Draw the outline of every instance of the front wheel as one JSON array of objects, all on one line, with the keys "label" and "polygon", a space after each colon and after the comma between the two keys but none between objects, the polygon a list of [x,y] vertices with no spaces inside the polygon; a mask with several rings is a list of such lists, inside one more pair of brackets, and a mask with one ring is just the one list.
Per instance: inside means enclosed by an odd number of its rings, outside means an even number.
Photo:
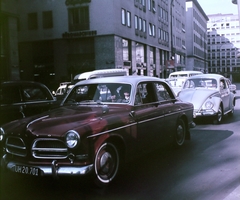
[{"label": "front wheel", "polygon": [[104,186],[109,184],[116,176],[119,170],[119,164],[120,162],[118,150],[114,144],[110,143],[103,143],[98,150],[95,157],[94,166],[95,178],[94,183],[98,186]]},{"label": "front wheel", "polygon": [[175,139],[174,143],[176,147],[179,147],[183,145],[185,141],[186,135],[186,126],[184,121],[182,120],[184,119],[179,119],[176,127]]},{"label": "front wheel", "polygon": [[218,112],[216,117],[215,118],[213,122],[215,124],[220,124],[222,121],[223,115],[223,111],[222,106],[219,106]]}]

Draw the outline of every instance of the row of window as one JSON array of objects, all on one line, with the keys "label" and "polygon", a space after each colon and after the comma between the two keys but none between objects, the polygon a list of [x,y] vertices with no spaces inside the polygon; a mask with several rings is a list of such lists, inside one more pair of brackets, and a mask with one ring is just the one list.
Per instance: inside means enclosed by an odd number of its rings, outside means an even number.
[{"label": "row of window", "polygon": [[199,47],[194,47],[194,55],[196,55],[196,56],[204,58],[205,56],[204,51],[203,50],[198,48]]},{"label": "row of window", "polygon": [[[53,28],[53,18],[52,11],[43,11],[42,14],[42,28],[44,29],[48,29]],[[38,14],[36,13],[29,13],[28,16],[28,30],[37,30],[39,25],[38,24]]]},{"label": "row of window", "polygon": [[211,46],[216,45],[217,45],[222,48],[225,49],[229,48],[229,46],[231,46],[235,44],[236,43],[240,43],[240,39],[238,38],[239,39],[233,38],[231,38],[230,42],[227,38],[224,42],[224,40],[220,41],[210,40],[212,41],[208,40],[208,45],[213,45]]},{"label": "row of window", "polygon": [[234,51],[232,52],[239,50],[237,48],[233,47],[234,48],[225,47],[221,45],[219,46],[208,46],[208,51],[211,52],[220,52],[220,51],[222,52],[227,51],[225,52]]},{"label": "row of window", "polygon": [[195,43],[202,47],[203,48],[207,47],[206,46],[206,44],[203,36],[201,36],[201,38],[195,34],[194,35],[194,43]]},{"label": "row of window", "polygon": [[[141,32],[146,33],[147,29],[147,24],[146,20],[136,15],[134,17],[134,26],[135,30],[137,30]],[[131,26],[131,13],[128,11],[124,9],[122,9],[122,15],[121,22],[122,20],[122,25],[125,25],[130,28]],[[161,40],[168,42],[169,40],[169,33],[166,31],[160,28],[158,28],[158,38]],[[157,37],[156,36],[156,28],[155,24],[151,23],[149,23],[148,26],[149,36]]]},{"label": "row of window", "polygon": [[[158,17],[168,22],[168,10],[167,12],[168,4],[168,0],[161,0],[161,5],[163,6],[158,5]],[[138,7],[139,7],[139,9],[144,11],[145,13],[146,11],[146,0],[135,0],[135,6]],[[156,13],[156,9],[155,0],[147,0],[147,4],[148,10],[152,12],[152,13]]]},{"label": "row of window", "polygon": [[209,27],[208,30],[212,30],[213,31],[217,29],[235,29],[239,28],[238,24],[237,26],[233,26],[229,27],[231,26],[225,27],[215,27],[210,29]]},{"label": "row of window", "polygon": [[89,30],[90,28],[89,10],[89,7],[87,6],[83,6],[85,7],[71,8],[68,11],[69,30],[70,31],[78,31]]},{"label": "row of window", "polygon": [[216,43],[214,42],[220,43],[224,43],[222,44],[226,43],[230,43],[229,42],[230,37],[232,40],[240,40],[240,39],[239,35],[233,35],[227,38],[222,36],[223,37],[208,38],[208,43],[214,43],[212,42]]},{"label": "row of window", "polygon": [[209,61],[209,67],[220,66],[224,66],[229,65],[233,66],[240,65],[240,61],[238,60],[229,60],[220,62],[214,61]]},{"label": "row of window", "polygon": [[238,15],[233,15],[231,14],[229,15],[230,14],[223,16],[225,15],[223,15],[215,17],[211,17],[209,18],[209,22],[213,22],[211,23],[222,21],[235,21],[239,22]]},{"label": "row of window", "polygon": [[198,33],[204,37],[205,35],[205,31],[197,24],[199,23],[194,22],[194,30]]},{"label": "row of window", "polygon": [[209,73],[213,73],[228,72],[239,72],[240,70],[238,67],[233,67],[232,70],[228,67],[225,69],[226,68],[214,67],[212,68],[210,68],[208,69]]},{"label": "row of window", "polygon": [[199,24],[201,24],[202,27],[205,27],[206,25],[206,23],[203,19],[202,15],[199,15],[198,10],[197,12],[194,8],[193,13],[193,15],[196,20]]},{"label": "row of window", "polygon": [[221,55],[218,51],[218,53],[212,53],[208,54],[209,56],[214,57],[220,57],[220,54],[222,58],[223,57],[229,56],[229,58],[231,54],[231,56],[235,56],[239,53],[235,51],[236,52],[230,52],[232,53],[228,52],[221,52]]},{"label": "row of window", "polygon": [[[79,7],[77,8],[71,8],[68,10],[69,30],[70,31],[74,31],[89,30],[89,8],[87,7]],[[43,11],[42,14],[42,28],[45,29],[49,29],[53,28],[53,16],[52,11]],[[38,24],[38,13],[34,12],[36,13],[29,13],[28,16],[28,30],[37,30],[39,25]]]},{"label": "row of window", "polygon": [[230,34],[231,33],[224,34],[220,34],[222,35],[218,34],[215,30],[215,32],[208,32],[208,37],[220,37],[221,38],[226,36],[235,35],[239,36],[240,34],[239,32],[234,32]]}]

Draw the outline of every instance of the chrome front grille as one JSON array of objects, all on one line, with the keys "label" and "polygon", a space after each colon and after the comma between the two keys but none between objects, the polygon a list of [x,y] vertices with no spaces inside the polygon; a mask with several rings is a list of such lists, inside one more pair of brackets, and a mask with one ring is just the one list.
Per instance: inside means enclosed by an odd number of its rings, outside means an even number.
[{"label": "chrome front grille", "polygon": [[6,151],[10,154],[19,156],[24,157],[28,154],[27,153],[26,146],[24,142],[21,138],[17,137],[13,137],[11,136],[6,139]]},{"label": "chrome front grille", "polygon": [[68,154],[68,150],[64,142],[60,140],[56,139],[46,139],[40,138],[42,139],[36,139],[33,144],[32,149],[32,154],[34,158],[47,159],[64,159],[66,158]]}]

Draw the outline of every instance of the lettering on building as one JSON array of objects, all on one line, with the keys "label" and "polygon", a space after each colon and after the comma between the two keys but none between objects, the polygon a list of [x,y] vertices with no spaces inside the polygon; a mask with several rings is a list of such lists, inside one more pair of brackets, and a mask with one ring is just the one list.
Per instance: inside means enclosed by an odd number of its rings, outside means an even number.
[{"label": "lettering on building", "polygon": [[61,35],[63,36],[61,37],[70,39],[73,38],[77,38],[84,37],[95,36],[97,35],[97,31],[95,30],[93,31],[88,31],[72,32],[66,32]]}]

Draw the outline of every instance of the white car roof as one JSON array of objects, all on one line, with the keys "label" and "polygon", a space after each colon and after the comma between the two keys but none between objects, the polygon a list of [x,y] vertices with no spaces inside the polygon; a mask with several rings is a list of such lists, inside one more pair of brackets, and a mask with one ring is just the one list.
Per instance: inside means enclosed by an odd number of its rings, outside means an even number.
[{"label": "white car roof", "polygon": [[97,83],[102,83],[100,82],[107,83],[125,83],[134,84],[132,85],[139,83],[141,81],[161,81],[165,82],[165,80],[164,79],[160,79],[156,77],[144,76],[138,76],[132,75],[134,76],[122,76],[110,77],[106,77],[95,79],[91,79],[82,81],[77,83],[76,85],[92,84]]},{"label": "white car roof", "polygon": [[188,79],[192,79],[207,78],[215,78],[216,79],[225,78],[225,77],[219,74],[199,74],[201,75],[196,75],[188,78]]},{"label": "white car roof", "polygon": [[84,80],[94,78],[113,76],[120,76],[127,75],[127,71],[124,69],[100,69],[102,70],[97,70],[81,73],[83,74],[79,74],[74,77],[74,80]]}]

